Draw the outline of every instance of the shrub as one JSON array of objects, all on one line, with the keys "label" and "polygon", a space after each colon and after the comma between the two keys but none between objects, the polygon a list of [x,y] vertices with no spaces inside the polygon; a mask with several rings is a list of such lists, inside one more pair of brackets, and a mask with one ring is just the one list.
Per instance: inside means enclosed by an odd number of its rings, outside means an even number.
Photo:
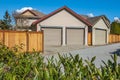
[{"label": "shrub", "polygon": [[58,54],[59,56],[59,60],[57,60],[53,57],[52,57],[48,59],[47,58],[47,62],[44,62],[44,57],[40,54],[35,52],[31,54],[27,53],[24,53],[16,55],[16,51],[10,49],[4,45],[1,44],[0,47],[0,80],[115,80],[120,79],[120,65],[118,65],[117,60],[117,55],[111,56],[111,57],[113,61],[109,60],[108,60],[106,64],[103,60],[104,66],[102,66],[99,68],[96,67],[94,63],[96,57],[94,57],[90,60],[83,60],[79,55],[73,56],[72,57],[71,53],[69,57],[65,55],[61,56],[63,55]]}]

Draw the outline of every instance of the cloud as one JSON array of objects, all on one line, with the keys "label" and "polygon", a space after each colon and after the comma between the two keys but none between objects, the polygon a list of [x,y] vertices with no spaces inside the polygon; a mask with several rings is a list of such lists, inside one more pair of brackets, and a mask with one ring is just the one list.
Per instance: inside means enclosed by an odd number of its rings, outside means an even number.
[{"label": "cloud", "polygon": [[118,17],[114,17],[114,21],[120,21],[120,19]]},{"label": "cloud", "polygon": [[28,9],[30,10],[34,10],[33,9],[32,7],[24,7],[20,9],[17,9],[16,11],[17,13],[21,13]]},{"label": "cloud", "polygon": [[94,17],[94,14],[92,13],[87,14],[88,17]]}]

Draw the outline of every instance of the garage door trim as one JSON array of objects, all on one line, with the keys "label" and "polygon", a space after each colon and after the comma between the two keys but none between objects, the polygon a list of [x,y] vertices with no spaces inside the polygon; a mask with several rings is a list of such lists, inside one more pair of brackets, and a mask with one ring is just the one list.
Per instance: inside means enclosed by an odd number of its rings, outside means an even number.
[{"label": "garage door trim", "polygon": [[65,42],[68,46],[67,41],[67,29],[83,29],[84,31],[84,32],[83,35],[84,33],[83,38],[84,36],[83,41],[83,45],[85,45],[85,28],[75,27],[66,27],[66,36],[65,34],[66,37]]},{"label": "garage door trim", "polygon": [[[41,30],[44,29],[60,29],[61,33],[61,41],[60,39],[61,43],[60,45],[62,45],[62,36],[63,32],[62,27],[56,27],[52,26],[54,27],[41,27]],[[45,43],[45,39],[44,40],[44,45]],[[43,31],[44,34],[44,30]],[[44,36],[45,37],[45,33]]]},{"label": "garage door trim", "polygon": [[[105,45],[107,43],[107,30],[106,29],[95,28],[95,32],[96,30],[102,30],[102,31],[105,31]],[[96,33],[95,33],[96,34]],[[95,38],[96,39],[96,38]],[[96,42],[95,42],[96,43]],[[96,45],[96,44],[95,44]]]}]

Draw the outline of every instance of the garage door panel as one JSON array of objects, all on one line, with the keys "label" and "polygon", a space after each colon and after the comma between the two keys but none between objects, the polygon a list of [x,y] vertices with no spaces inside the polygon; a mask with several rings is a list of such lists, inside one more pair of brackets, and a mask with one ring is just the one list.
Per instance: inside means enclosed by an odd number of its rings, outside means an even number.
[{"label": "garage door panel", "polygon": [[61,45],[61,28],[42,28],[43,31],[44,29],[44,44],[50,46],[54,46],[54,45],[58,46],[56,45]]},{"label": "garage door panel", "polygon": [[67,29],[67,45],[83,45],[84,43],[84,29]]},{"label": "garage door panel", "polygon": [[106,44],[106,38],[107,40],[106,36],[107,32],[106,34],[106,30],[102,30],[96,29],[95,32],[95,45],[99,45]]}]

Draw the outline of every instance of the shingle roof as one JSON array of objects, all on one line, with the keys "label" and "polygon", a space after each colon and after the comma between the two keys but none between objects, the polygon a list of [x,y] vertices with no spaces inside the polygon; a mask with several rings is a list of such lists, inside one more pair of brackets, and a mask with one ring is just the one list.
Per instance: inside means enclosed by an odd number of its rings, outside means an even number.
[{"label": "shingle roof", "polygon": [[45,16],[45,14],[36,10],[30,10],[38,16],[41,17]]},{"label": "shingle roof", "polygon": [[[45,16],[45,14],[36,10],[28,10],[30,9],[23,11],[25,12],[19,13],[14,14],[14,17],[17,18],[40,18],[44,16]],[[21,15],[27,12],[28,11],[33,14],[33,16],[29,15],[28,16],[24,15]]]},{"label": "shingle roof", "polygon": [[79,15],[86,19],[89,18],[87,15],[79,14],[77,15]]},{"label": "shingle roof", "polygon": [[86,15],[78,14],[80,15],[86,19],[93,25],[94,25],[102,18],[108,26],[110,26],[110,22],[108,18],[104,15],[97,16],[93,17],[90,17]]},{"label": "shingle roof", "polygon": [[108,18],[104,15],[100,15],[102,16],[89,17],[86,19],[93,25],[94,25],[101,19],[103,19],[107,26],[110,26],[110,22]]},{"label": "shingle roof", "polygon": [[93,25],[102,17],[98,16],[96,17],[92,17],[86,19]]},{"label": "shingle roof", "polygon": [[46,19],[59,12],[63,10],[66,10],[67,11],[75,17],[84,23],[89,26],[92,26],[92,24],[88,22],[90,21],[88,21],[84,18],[76,13],[67,7],[65,6],[61,8],[60,8],[49,14],[36,21],[31,24],[34,25],[35,25],[42,21]]}]

